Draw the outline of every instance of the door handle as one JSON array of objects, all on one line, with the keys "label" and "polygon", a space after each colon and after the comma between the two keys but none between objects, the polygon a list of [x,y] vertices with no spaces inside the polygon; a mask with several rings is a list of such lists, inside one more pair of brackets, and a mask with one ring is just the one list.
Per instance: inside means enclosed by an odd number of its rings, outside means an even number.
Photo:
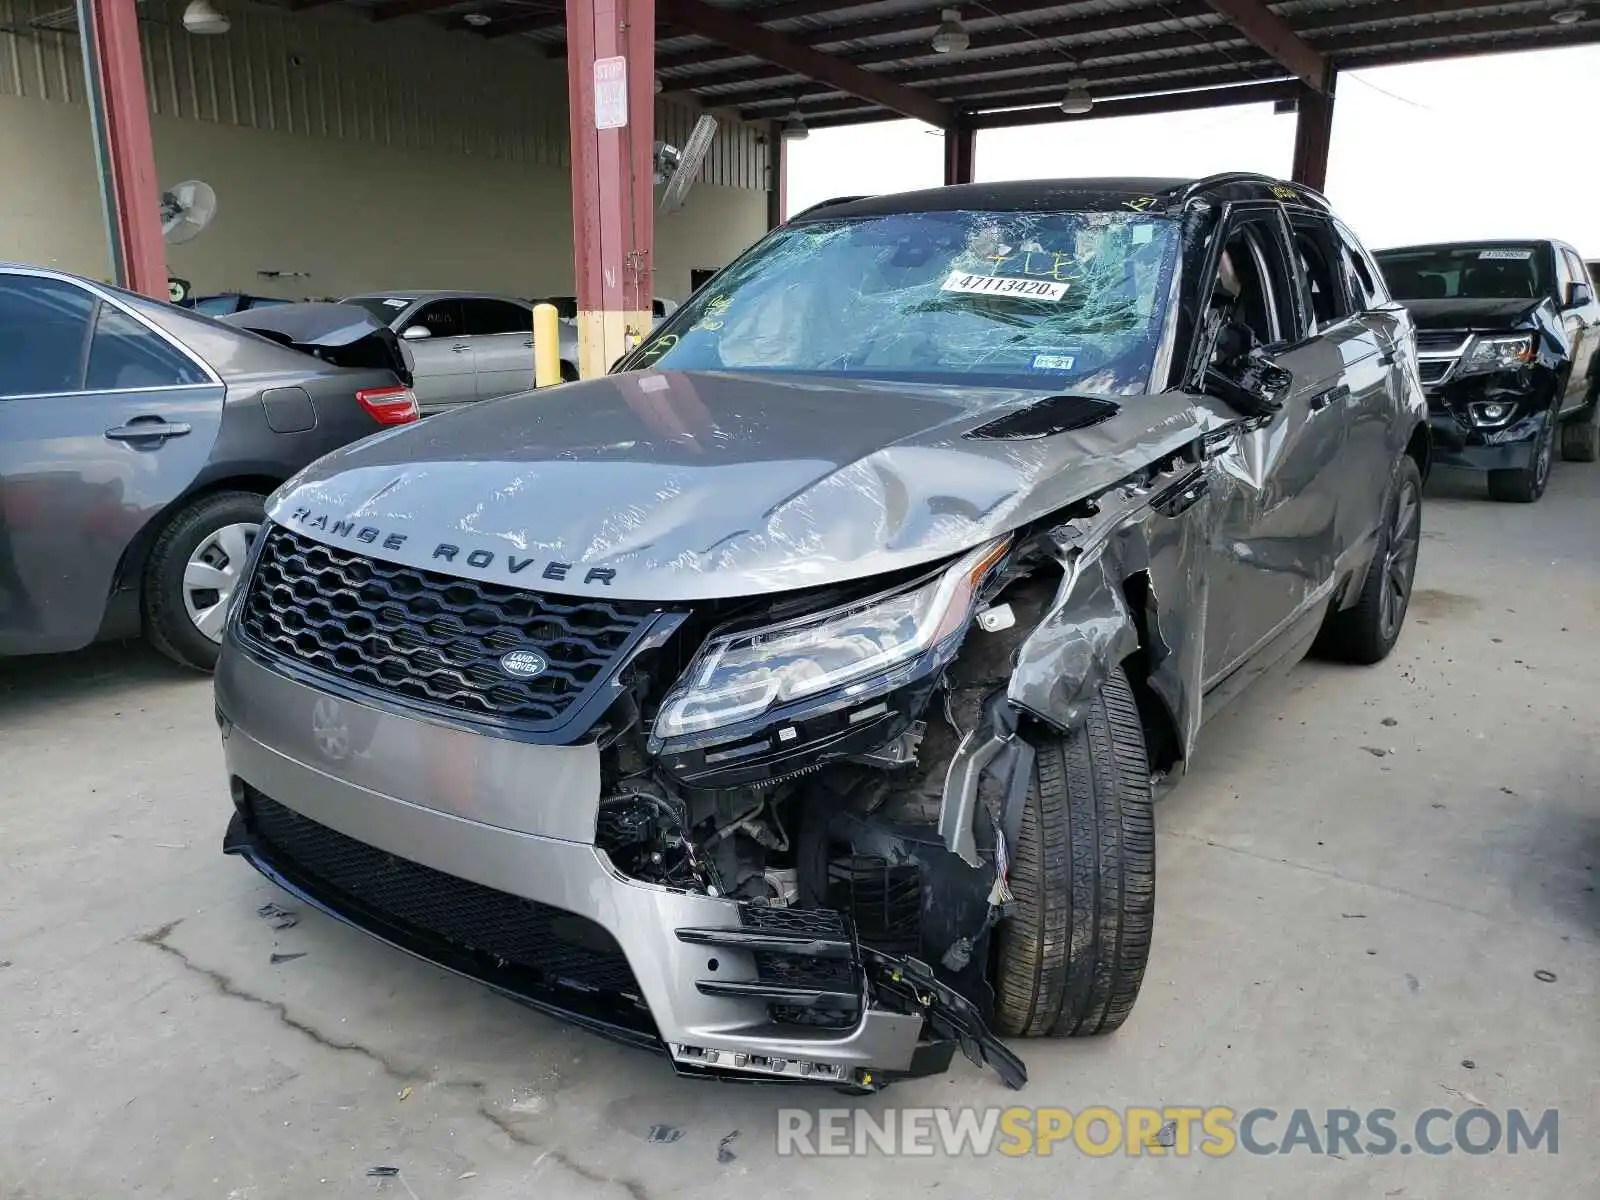
[{"label": "door handle", "polygon": [[106,430],[104,435],[107,439],[135,443],[155,441],[187,435],[191,432],[191,425],[184,423],[170,423],[161,418],[147,419],[136,418],[129,423]]},{"label": "door handle", "polygon": [[522,343],[525,348],[532,348],[534,344],[533,340],[529,339]]},{"label": "door handle", "polygon": [[1351,395],[1350,388],[1346,385],[1337,385],[1314,395],[1309,402],[1309,407],[1312,413],[1320,412],[1337,402],[1347,399]]},{"label": "door handle", "polygon": [[452,345],[451,352],[459,354],[469,352],[470,347],[466,345]]}]

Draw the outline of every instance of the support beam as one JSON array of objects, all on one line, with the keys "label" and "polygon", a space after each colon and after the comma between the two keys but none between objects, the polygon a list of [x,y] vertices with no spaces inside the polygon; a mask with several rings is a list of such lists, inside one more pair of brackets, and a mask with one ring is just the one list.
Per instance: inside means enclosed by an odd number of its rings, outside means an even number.
[{"label": "support beam", "polygon": [[1098,101],[1089,113],[1076,116],[1063,115],[1056,103],[978,115],[972,119],[974,127],[980,129],[1010,128],[1130,116],[1147,115],[1274,102],[1296,96],[1303,86],[1294,81],[1262,82],[1181,92]]},{"label": "support beam", "polygon": [[1207,0],[1211,7],[1234,24],[1242,34],[1310,87],[1321,90],[1327,86],[1328,65],[1324,57],[1300,38],[1288,22],[1274,13],[1263,0]]},{"label": "support beam", "polygon": [[788,166],[787,140],[781,136],[781,122],[770,121],[767,130],[768,169],[767,188],[767,225],[769,230],[777,227],[785,221],[787,213],[787,188]]},{"label": "support beam", "polygon": [[[654,74],[654,0],[566,0],[570,145],[572,162],[572,221],[579,330],[580,375],[587,378],[604,374],[613,362],[635,346],[652,326]],[[619,128],[597,128],[595,61],[619,57],[626,61],[626,124]]]},{"label": "support beam", "polygon": [[976,128],[971,122],[964,120],[945,129],[943,136],[944,146],[944,185],[949,186],[974,182]]},{"label": "support beam", "polygon": [[155,164],[141,51],[136,0],[76,0],[85,77],[113,277],[120,286],[164,301],[169,297],[160,211],[160,191]]},{"label": "support beam", "polygon": [[941,128],[949,125],[954,117],[946,107],[923,92],[908,88],[819,52],[754,23],[730,11],[695,0],[660,0],[661,17],[708,39],[782,67],[836,89]]},{"label": "support beam", "polygon": [[452,6],[460,0],[383,0],[368,10],[372,21],[381,22],[407,16],[425,13]]},{"label": "support beam", "polygon": [[[1060,9],[1046,0],[992,0],[980,9],[964,9],[964,18],[969,27],[979,27],[973,38],[975,47],[1000,48],[1125,30],[1130,24],[1188,20],[1216,16],[1205,0],[1164,0],[1152,9],[1120,9],[1113,14],[1034,20],[1030,14],[1037,10]],[[840,23],[819,29],[794,30],[789,36],[795,41],[811,47],[907,34],[924,34],[930,38],[940,21],[940,7],[933,7],[889,17]],[[843,56],[856,63],[892,61],[913,56],[914,43],[903,42]],[[702,47],[661,57],[658,64],[662,68],[709,64],[718,58]],[[774,9],[765,7],[751,11],[748,15],[763,22],[776,19],[767,15]],[[1013,17],[1026,17],[1025,28],[1019,28]]]},{"label": "support beam", "polygon": [[[1140,95],[1255,81],[1269,81],[1285,72],[1269,61],[1250,55],[1222,54],[1163,59],[1161,72],[1122,65],[1051,74],[961,82],[940,89],[937,98],[954,109],[991,109],[1038,103],[1051,96],[1058,102],[1070,78],[1082,78],[1097,101],[1118,96]],[[806,120],[862,108],[862,100],[845,98],[820,90],[798,96],[799,108]],[[740,110],[757,118],[773,117],[797,103],[776,94],[761,100],[746,100]]]},{"label": "support beam", "polygon": [[1320,192],[1325,189],[1335,101],[1335,74],[1331,72],[1326,90],[1317,90],[1300,83],[1297,98],[1296,132],[1293,155],[1292,180]]},{"label": "support beam", "polygon": [[[1059,49],[1026,50],[1004,55],[986,53],[993,48],[985,43],[983,56],[958,56],[955,61],[944,58],[914,65],[906,69],[891,68],[879,73],[882,77],[907,85],[938,82],[950,78],[1024,72],[1046,69],[1065,75],[1070,67]],[[1219,30],[1226,36],[1221,43],[1209,42],[1192,30],[1169,34],[1143,34],[1088,44],[1076,55],[1070,69],[1076,73],[1100,60],[1154,52],[1195,52],[1244,40],[1229,27]],[[774,80],[793,78],[793,73],[780,69],[757,67],[688,76],[676,76],[665,82],[666,92],[749,84],[753,89]],[[885,59],[883,54],[871,50],[863,55],[842,56],[855,65]],[[728,98],[719,94],[718,101],[740,103],[762,93],[763,89]],[[917,57],[902,46],[892,58],[902,60]]]},{"label": "support beam", "polygon": [[555,13],[536,13],[499,20],[495,20],[479,29],[480,36],[492,39],[504,36],[559,27],[568,22],[569,18],[568,13],[559,12]]}]

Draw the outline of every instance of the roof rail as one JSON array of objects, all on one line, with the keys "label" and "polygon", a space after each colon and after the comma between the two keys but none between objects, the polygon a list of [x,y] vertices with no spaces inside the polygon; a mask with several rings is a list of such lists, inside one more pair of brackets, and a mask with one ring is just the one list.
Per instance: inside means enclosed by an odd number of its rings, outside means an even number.
[{"label": "roof rail", "polygon": [[810,214],[822,209],[870,198],[872,198],[867,194],[834,197],[817,203],[800,212],[791,215],[787,220],[793,220]]},{"label": "roof rail", "polygon": [[1292,188],[1298,193],[1317,200],[1326,206],[1327,202],[1322,193],[1306,185],[1290,180],[1284,180],[1256,172],[1238,172],[1217,173],[1191,182],[1182,190],[1182,198],[1186,200],[1197,192],[1230,184],[1254,184],[1271,188]]}]

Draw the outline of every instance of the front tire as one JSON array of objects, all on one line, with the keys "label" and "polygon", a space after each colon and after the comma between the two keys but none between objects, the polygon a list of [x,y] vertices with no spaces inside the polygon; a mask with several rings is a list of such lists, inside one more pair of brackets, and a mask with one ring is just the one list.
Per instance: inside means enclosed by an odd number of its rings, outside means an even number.
[{"label": "front tire", "polygon": [[1591,402],[1588,411],[1562,424],[1560,438],[1561,458],[1566,461],[1590,463],[1600,458],[1600,401]]},{"label": "front tire", "polygon": [[1400,461],[1379,541],[1355,605],[1330,614],[1312,649],[1321,657],[1362,665],[1374,665],[1388,656],[1398,639],[1409,605],[1420,543],[1422,478],[1418,464],[1408,454]]},{"label": "front tire", "polygon": [[1140,714],[1125,673],[1115,667],[1090,706],[1084,725],[1069,736],[1047,738],[1036,745],[1035,777],[1026,797],[1017,844],[1010,848],[1009,884],[1015,897],[1015,914],[998,928],[995,977],[995,1027],[1007,1036],[1087,1036],[1114,1031],[1128,1018],[1139,991],[1150,949],[1154,915],[1155,851],[1152,787]]},{"label": "front tire", "polygon": [[243,572],[249,548],[264,519],[264,497],[254,493],[231,491],[204,496],[174,514],[158,537],[146,567],[141,596],[145,636],[157,650],[180,664],[204,672],[215,667],[229,599]]}]

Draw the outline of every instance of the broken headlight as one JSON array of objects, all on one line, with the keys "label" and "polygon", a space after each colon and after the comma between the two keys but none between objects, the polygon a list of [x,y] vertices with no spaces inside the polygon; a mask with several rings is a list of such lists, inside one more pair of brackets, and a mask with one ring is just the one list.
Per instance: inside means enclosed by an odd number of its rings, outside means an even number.
[{"label": "broken headlight", "polygon": [[1005,554],[1010,540],[1004,537],[968,552],[942,573],[905,588],[784,623],[709,639],[664,701],[654,725],[654,737],[664,740],[745,722],[796,701],[841,688],[866,696],[870,680],[949,642],[970,620],[977,592],[989,571]]},{"label": "broken headlight", "polygon": [[1457,375],[1464,375],[1515,369],[1532,361],[1535,356],[1534,338],[1531,333],[1506,336],[1480,336],[1462,359]]}]

